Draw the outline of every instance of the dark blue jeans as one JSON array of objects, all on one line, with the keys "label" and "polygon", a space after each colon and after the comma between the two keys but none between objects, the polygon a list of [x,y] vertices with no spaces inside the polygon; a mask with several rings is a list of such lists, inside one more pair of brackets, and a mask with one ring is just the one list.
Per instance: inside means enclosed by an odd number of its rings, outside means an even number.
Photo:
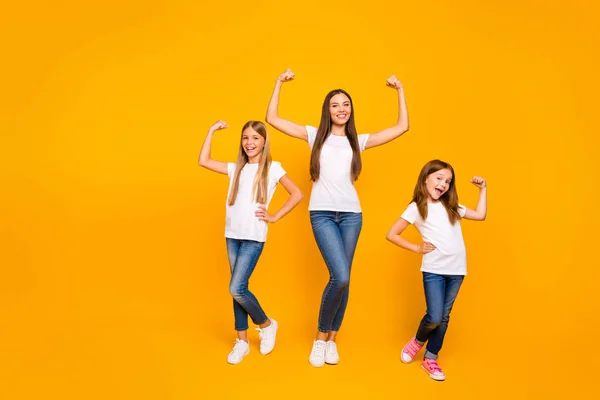
[{"label": "dark blue jeans", "polygon": [[314,237],[329,271],[330,277],[323,293],[318,322],[318,328],[320,332],[339,331],[348,302],[351,265],[362,226],[362,213],[326,211],[311,211],[310,216]]},{"label": "dark blue jeans", "polygon": [[265,323],[267,321],[267,317],[256,298],[248,289],[248,285],[249,279],[256,265],[264,247],[264,242],[226,238],[227,249],[231,272],[230,293],[233,298],[233,303],[235,323],[235,330],[240,331],[248,330],[248,314],[254,323],[258,325]]},{"label": "dark blue jeans", "polygon": [[426,314],[421,321],[416,336],[416,340],[420,342],[427,342],[425,357],[432,359],[437,359],[437,356],[442,347],[443,342],[448,326],[451,311],[461,285],[464,279],[464,275],[441,275],[425,272],[423,272],[423,280],[427,309]]}]

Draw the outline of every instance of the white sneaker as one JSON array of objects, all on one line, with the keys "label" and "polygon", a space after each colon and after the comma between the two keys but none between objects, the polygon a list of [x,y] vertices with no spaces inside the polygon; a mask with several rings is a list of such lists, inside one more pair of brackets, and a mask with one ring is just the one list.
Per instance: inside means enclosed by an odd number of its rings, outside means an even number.
[{"label": "white sneaker", "polygon": [[313,347],[311,353],[309,357],[309,362],[312,366],[317,367],[322,367],[325,362],[325,354],[326,342],[322,340],[314,340]]},{"label": "white sneaker", "polygon": [[261,340],[260,345],[260,350],[261,354],[265,355],[270,353],[273,349],[275,344],[276,339],[276,335],[278,327],[278,323],[274,320],[270,319],[271,323],[268,327],[262,328],[256,328],[259,332],[259,336]]},{"label": "white sneaker", "polygon": [[239,364],[242,360],[250,351],[248,343],[236,337],[236,341],[232,351],[228,354],[227,362],[231,364]]},{"label": "white sneaker", "polygon": [[337,347],[335,342],[333,341],[328,341],[326,342],[324,359],[325,363],[329,364],[334,365],[338,364],[339,360],[339,355],[337,351]]}]

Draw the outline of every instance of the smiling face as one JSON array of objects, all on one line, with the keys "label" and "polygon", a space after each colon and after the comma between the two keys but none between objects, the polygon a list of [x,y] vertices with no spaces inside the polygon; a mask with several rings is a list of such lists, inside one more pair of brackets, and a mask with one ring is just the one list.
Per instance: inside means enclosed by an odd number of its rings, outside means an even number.
[{"label": "smiling face", "polygon": [[247,127],[242,133],[241,141],[241,145],[248,158],[248,163],[258,163],[260,156],[265,144],[265,138],[251,127]]},{"label": "smiling face", "polygon": [[329,104],[329,109],[331,117],[331,123],[338,125],[342,125],[346,124],[350,117],[352,110],[351,103],[350,99],[346,95],[342,93],[338,93],[331,98]]},{"label": "smiling face", "polygon": [[450,188],[452,183],[453,175],[451,171],[447,167],[439,170],[428,175],[425,180],[425,185],[427,193],[429,200],[435,202],[439,200]]}]

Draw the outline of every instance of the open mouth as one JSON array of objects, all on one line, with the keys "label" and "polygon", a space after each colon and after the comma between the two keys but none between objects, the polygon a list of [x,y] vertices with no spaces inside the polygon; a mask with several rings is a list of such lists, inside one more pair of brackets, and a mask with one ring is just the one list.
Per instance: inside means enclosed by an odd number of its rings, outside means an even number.
[{"label": "open mouth", "polygon": [[441,196],[444,192],[442,189],[436,188],[435,187],[435,192],[439,195],[437,196]]}]

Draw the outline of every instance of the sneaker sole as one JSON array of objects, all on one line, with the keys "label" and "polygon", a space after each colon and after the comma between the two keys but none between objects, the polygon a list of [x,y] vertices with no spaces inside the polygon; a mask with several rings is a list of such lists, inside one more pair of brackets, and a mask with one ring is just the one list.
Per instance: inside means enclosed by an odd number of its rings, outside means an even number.
[{"label": "sneaker sole", "polygon": [[231,365],[236,365],[242,362],[245,356],[247,356],[249,353],[250,352],[249,349],[248,349],[241,359],[237,362],[229,362],[231,361],[227,360],[227,363]]},{"label": "sneaker sole", "polygon": [[434,375],[428,372],[426,368],[422,366],[420,367],[428,374],[430,378],[436,381],[443,381],[445,380],[445,376],[443,377],[437,377]]}]

